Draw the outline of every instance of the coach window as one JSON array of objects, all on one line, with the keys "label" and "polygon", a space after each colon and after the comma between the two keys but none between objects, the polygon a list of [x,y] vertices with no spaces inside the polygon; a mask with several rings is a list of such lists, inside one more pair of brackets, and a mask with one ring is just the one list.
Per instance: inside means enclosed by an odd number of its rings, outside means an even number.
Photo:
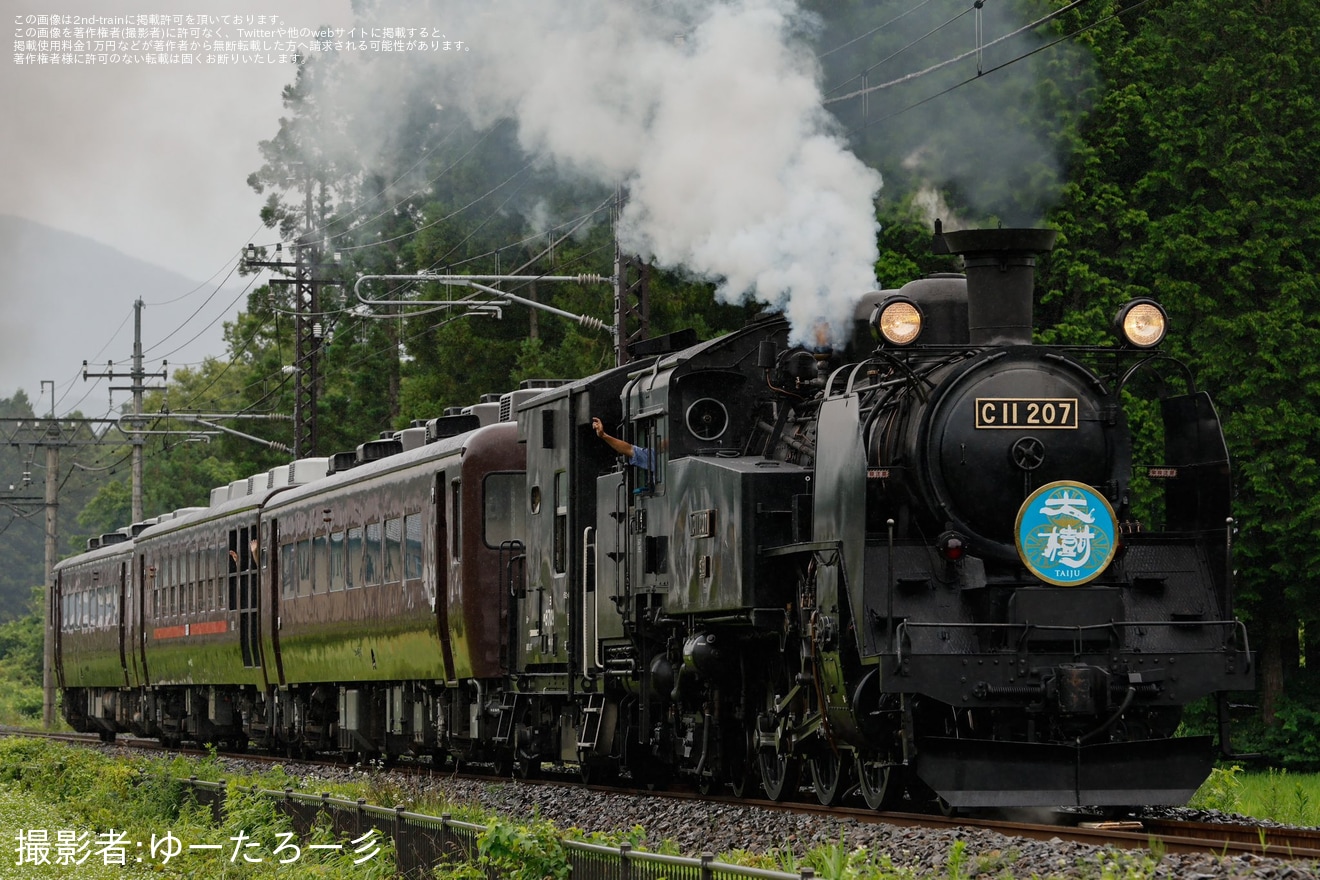
[{"label": "coach window", "polygon": [[484,541],[487,547],[498,548],[510,540],[521,540],[526,532],[526,506],[521,503],[521,488],[524,482],[524,473],[493,473],[486,476],[483,483],[483,511]]},{"label": "coach window", "polygon": [[364,533],[361,527],[348,528],[346,540],[347,544],[346,588],[351,589],[364,585],[362,576]]},{"label": "coach window", "polygon": [[214,591],[213,600],[213,609],[218,610],[223,610],[223,591],[225,566],[223,560],[223,549],[217,545],[212,547],[211,558]]},{"label": "coach window", "polygon": [[324,592],[328,591],[329,573],[329,562],[328,539],[326,534],[322,533],[316,535],[313,539],[313,567],[312,592],[314,593],[318,590]]},{"label": "coach window", "polygon": [[296,592],[296,545],[292,542],[281,545],[279,571],[281,587],[281,594],[283,598],[292,598]]},{"label": "coach window", "polygon": [[186,610],[190,615],[197,610],[199,605],[198,595],[197,550],[196,544],[190,544],[185,549],[185,572],[187,584],[187,599]]},{"label": "coach window", "polygon": [[329,539],[329,590],[333,592],[345,590],[345,575],[346,568],[345,549],[345,532],[337,531],[330,534]]},{"label": "coach window", "polygon": [[172,617],[178,614],[178,559],[172,554],[166,559],[167,579],[168,587],[166,617]]},{"label": "coach window", "polygon": [[396,583],[401,580],[403,568],[402,557],[402,519],[396,517],[385,521],[384,538],[384,583]]},{"label": "coach window", "polygon": [[377,522],[367,524],[365,538],[364,569],[364,586],[372,586],[380,584],[382,543],[382,523]]},{"label": "coach window", "polygon": [[297,597],[309,596],[312,590],[311,577],[311,543],[309,539],[303,539],[297,542]]},{"label": "coach window", "polygon": [[418,512],[404,516],[404,576],[406,580],[421,579],[423,574],[422,537],[422,517]]},{"label": "coach window", "polygon": [[553,543],[553,571],[559,575],[566,571],[566,556],[568,500],[568,487],[566,471],[560,471],[555,474],[554,481],[554,495],[555,513]]},{"label": "coach window", "polygon": [[461,558],[462,508],[461,481],[455,479],[451,485],[451,514],[450,519],[451,527],[450,531],[451,539],[451,560],[455,561]]}]

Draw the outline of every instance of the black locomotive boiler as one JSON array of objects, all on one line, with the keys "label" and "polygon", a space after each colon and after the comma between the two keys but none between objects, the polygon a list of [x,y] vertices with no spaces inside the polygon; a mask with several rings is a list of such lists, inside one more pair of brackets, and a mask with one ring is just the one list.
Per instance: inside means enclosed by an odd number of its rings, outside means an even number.
[{"label": "black locomotive boiler", "polygon": [[[856,791],[873,808],[938,797],[952,807],[1183,803],[1210,771],[1214,741],[1175,735],[1186,704],[1252,687],[1252,655],[1231,603],[1228,457],[1212,403],[1159,348],[1165,315],[1155,302],[1134,300],[1119,314],[1123,341],[1109,348],[1032,344],[1034,259],[1053,245],[1052,231],[1007,229],[936,233],[937,246],[963,257],[966,274],[933,276],[865,296],[857,311],[863,329],[846,352],[790,346],[788,324],[774,316],[707,343],[680,336],[650,341],[629,365],[555,387],[525,391],[375,445],[387,454],[317,465],[311,478],[266,479],[263,489],[171,517],[61,564],[54,597],[65,714],[76,728],[178,739],[256,741],[268,747],[486,761],[520,775],[563,763],[596,780],[621,772],[652,785],[677,780],[788,799],[809,786],[827,804]],[[1126,404],[1153,388],[1165,460],[1134,467]],[[655,456],[650,467],[626,466],[591,430],[592,417]],[[1173,366],[1181,383],[1142,381]]]}]

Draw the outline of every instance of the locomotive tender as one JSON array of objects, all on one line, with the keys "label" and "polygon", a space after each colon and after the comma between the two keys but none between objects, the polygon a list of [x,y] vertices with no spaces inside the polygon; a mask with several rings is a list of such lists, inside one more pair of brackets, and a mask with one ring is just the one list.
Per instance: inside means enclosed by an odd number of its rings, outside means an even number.
[{"label": "locomotive tender", "polygon": [[[1252,653],[1232,609],[1228,457],[1214,408],[1205,393],[1136,380],[1173,362],[1158,351],[1164,314],[1152,301],[1133,301],[1119,315],[1129,337],[1114,348],[1033,345],[1034,257],[1054,244],[1046,229],[938,231],[936,247],[963,256],[966,270],[868,294],[856,310],[879,340],[872,351],[810,350],[788,344],[788,325],[775,316],[706,343],[682,335],[648,342],[633,363],[570,383],[513,393],[328,459],[303,460],[214,491],[210,503],[109,535],[59,565],[51,600],[64,711],[74,729],[282,749],[486,762],[526,776],[546,763],[576,765],[585,779],[609,778],[621,770],[650,785],[676,779],[788,799],[806,782],[824,804],[855,790],[873,808],[938,797],[950,806],[1181,804],[1210,772],[1212,738],[1175,736],[1184,705],[1210,695],[1220,700],[1222,748],[1227,749],[1226,692],[1252,688]],[[1158,388],[1165,462],[1135,469],[1123,400],[1141,387]],[[653,468],[626,467],[590,429],[592,416],[656,456]],[[1133,514],[1133,476],[1144,470],[1157,497],[1144,524]]]}]

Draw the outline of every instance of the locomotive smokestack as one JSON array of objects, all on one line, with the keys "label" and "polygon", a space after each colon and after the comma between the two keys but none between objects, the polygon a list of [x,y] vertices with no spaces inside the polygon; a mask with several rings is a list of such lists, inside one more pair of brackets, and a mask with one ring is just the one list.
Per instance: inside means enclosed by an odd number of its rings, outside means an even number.
[{"label": "locomotive smokestack", "polygon": [[948,253],[963,254],[967,279],[969,341],[974,345],[999,345],[1030,344],[1032,340],[1035,254],[1051,251],[1057,237],[1056,230],[1029,228],[1005,228],[937,233],[936,242],[937,251],[941,240]]}]

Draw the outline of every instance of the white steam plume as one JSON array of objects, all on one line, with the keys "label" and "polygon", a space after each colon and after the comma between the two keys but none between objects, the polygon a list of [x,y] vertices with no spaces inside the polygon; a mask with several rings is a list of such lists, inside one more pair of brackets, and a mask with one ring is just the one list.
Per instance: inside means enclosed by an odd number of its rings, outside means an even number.
[{"label": "white steam plume", "polygon": [[440,100],[461,106],[480,127],[512,117],[525,150],[560,169],[610,185],[624,183],[629,195],[622,222],[623,245],[668,267],[683,269],[718,282],[720,297],[731,302],[751,295],[786,312],[798,343],[840,342],[848,338],[855,299],[876,286],[873,267],[877,257],[874,203],[881,177],[850,153],[822,105],[815,60],[800,35],[808,22],[789,0],[730,0],[726,2],[634,3],[580,0],[496,2],[443,4],[439,10],[448,37],[466,41],[471,50],[441,67]]}]

